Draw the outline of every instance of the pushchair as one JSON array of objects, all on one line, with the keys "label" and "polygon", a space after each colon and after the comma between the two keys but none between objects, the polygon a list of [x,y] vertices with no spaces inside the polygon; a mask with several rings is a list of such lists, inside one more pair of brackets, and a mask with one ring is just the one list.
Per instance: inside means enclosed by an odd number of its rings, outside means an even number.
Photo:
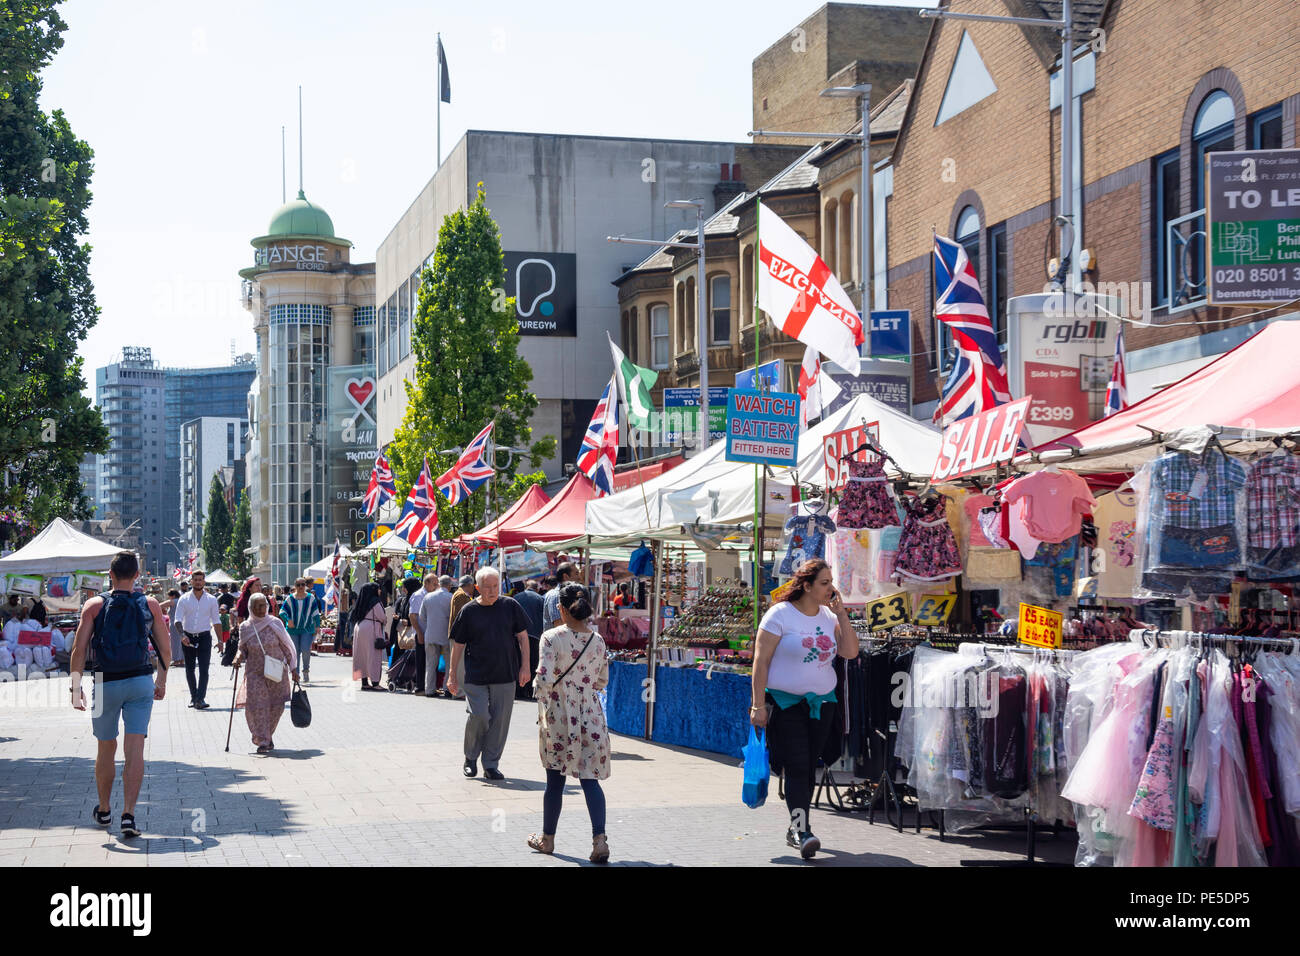
[{"label": "pushchair", "polygon": [[393,691],[403,690],[411,693],[424,692],[424,676],[420,673],[417,664],[417,653],[416,648],[403,651],[399,651],[397,656],[389,667],[388,674],[388,690]]}]

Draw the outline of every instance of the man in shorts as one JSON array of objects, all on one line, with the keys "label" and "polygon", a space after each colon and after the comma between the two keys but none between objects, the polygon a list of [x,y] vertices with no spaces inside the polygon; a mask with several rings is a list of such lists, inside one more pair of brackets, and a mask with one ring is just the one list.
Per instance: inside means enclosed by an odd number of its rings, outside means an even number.
[{"label": "man in shorts", "polygon": [[164,699],[169,646],[168,631],[160,606],[154,598],[132,592],[132,586],[139,573],[138,558],[131,552],[120,552],[110,565],[111,594],[92,598],[84,605],[70,656],[72,705],[79,710],[87,708],[80,682],[89,647],[94,643],[96,660],[92,666],[95,677],[92,724],[98,747],[95,768],[98,802],[92,813],[96,823],[107,828],[111,823],[110,800],[115,774],[115,760],[120,721],[125,729],[123,784],[124,808],[120,823],[123,837],[139,837],[133,811],[142,785],[144,768],[143,751],[154,700]]}]

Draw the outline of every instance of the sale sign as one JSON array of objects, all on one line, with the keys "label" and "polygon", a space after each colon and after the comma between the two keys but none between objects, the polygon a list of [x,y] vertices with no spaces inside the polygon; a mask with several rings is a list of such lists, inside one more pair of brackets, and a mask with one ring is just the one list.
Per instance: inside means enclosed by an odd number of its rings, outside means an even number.
[{"label": "sale sign", "polygon": [[937,483],[981,472],[998,463],[1011,460],[1017,452],[1032,396],[1027,396],[996,407],[971,418],[955,421],[945,430],[931,480]]},{"label": "sale sign", "polygon": [[1062,614],[1052,610],[1022,603],[1019,606],[1018,639],[1020,643],[1037,647],[1053,649],[1061,648],[1063,635],[1062,622]]},{"label": "sale sign", "polygon": [[849,475],[848,460],[859,461],[867,461],[870,453],[864,446],[869,439],[875,443],[879,444],[879,422],[874,422],[829,434],[823,439],[825,478],[825,483],[828,491],[837,491],[843,488]]}]

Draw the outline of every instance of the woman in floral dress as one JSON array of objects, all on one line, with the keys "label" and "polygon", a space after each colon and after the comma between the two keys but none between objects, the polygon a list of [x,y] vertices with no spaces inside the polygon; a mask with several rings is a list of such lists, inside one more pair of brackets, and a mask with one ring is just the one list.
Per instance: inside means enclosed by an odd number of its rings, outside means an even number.
[{"label": "woman in floral dress", "polygon": [[579,778],[592,824],[593,850],[589,859],[597,864],[609,861],[609,849],[605,832],[606,803],[599,781],[610,776],[610,748],[604,712],[597,695],[608,683],[607,645],[588,623],[593,612],[587,588],[575,583],[566,583],[559,591],[559,608],[562,625],[542,633],[534,688],[539,707],[539,742],[541,759],[547,775],[542,836],[531,835],[526,842],[535,850],[548,854],[554,852],[554,838],[561,810],[566,776]]},{"label": "woman in floral dress", "polygon": [[[248,605],[250,616],[240,630],[239,647],[234,664],[247,663],[236,706],[245,705],[246,719],[259,755],[269,753],[273,748],[272,737],[290,697],[291,684],[289,674],[298,681],[296,650],[281,620],[268,614],[269,602],[265,594],[257,593],[251,596]],[[273,682],[264,676],[264,661],[268,656],[283,662],[285,672],[279,682]]]}]

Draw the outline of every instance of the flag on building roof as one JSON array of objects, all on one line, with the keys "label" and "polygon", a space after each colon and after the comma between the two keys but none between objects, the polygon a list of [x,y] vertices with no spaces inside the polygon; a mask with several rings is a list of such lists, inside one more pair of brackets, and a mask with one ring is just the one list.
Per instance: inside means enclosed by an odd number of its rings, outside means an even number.
[{"label": "flag on building roof", "polygon": [[486,481],[494,472],[494,468],[486,457],[487,447],[495,422],[488,423],[463,451],[454,465],[435,480],[435,484],[452,505],[458,504]]},{"label": "flag on building roof", "polygon": [[842,391],[840,387],[823,369],[820,355],[817,349],[809,345],[806,349],[800,371],[797,391],[801,400],[801,424],[805,430],[812,421],[824,416],[826,408],[830,406]]},{"label": "flag on building roof", "polygon": [[760,209],[758,220],[760,268],[758,272],[758,304],[782,332],[816,349],[855,377],[860,371],[860,346],[866,341],[862,319],[838,281],[821,257],[787,224],[767,207]]},{"label": "flag on building roof", "polygon": [[440,74],[439,81],[439,95],[442,102],[451,104],[451,90],[448,65],[445,51],[439,34],[437,41],[437,55]]},{"label": "flag on building roof", "polygon": [[1121,324],[1116,343],[1114,361],[1111,378],[1107,387],[1104,417],[1108,417],[1128,407],[1125,361],[1124,330]]},{"label": "flag on building roof", "polygon": [[607,331],[607,336],[613,358],[619,394],[627,409],[627,423],[630,428],[653,431],[656,427],[658,417],[650,393],[658,378],[658,373],[650,369],[635,365],[624,355]]},{"label": "flag on building roof", "polygon": [[613,477],[618,454],[618,401],[617,376],[611,378],[602,394],[582,441],[576,463],[577,469],[589,477],[600,494],[611,494],[613,489]]},{"label": "flag on building roof", "polygon": [[419,509],[409,497],[404,504],[402,513],[394,529],[400,535],[414,548],[421,549],[429,547],[436,538],[438,520],[437,511]]},{"label": "flag on building roof", "polygon": [[958,355],[952,370],[943,387],[934,419],[942,425],[985,411],[1011,400],[1006,367],[973,267],[963,247],[950,239],[936,236],[934,254],[936,292],[935,318],[950,330]]},{"label": "flag on building roof", "polygon": [[396,489],[395,478],[385,456],[381,454],[376,460],[363,501],[366,516],[374,515],[384,503],[396,497]]}]

